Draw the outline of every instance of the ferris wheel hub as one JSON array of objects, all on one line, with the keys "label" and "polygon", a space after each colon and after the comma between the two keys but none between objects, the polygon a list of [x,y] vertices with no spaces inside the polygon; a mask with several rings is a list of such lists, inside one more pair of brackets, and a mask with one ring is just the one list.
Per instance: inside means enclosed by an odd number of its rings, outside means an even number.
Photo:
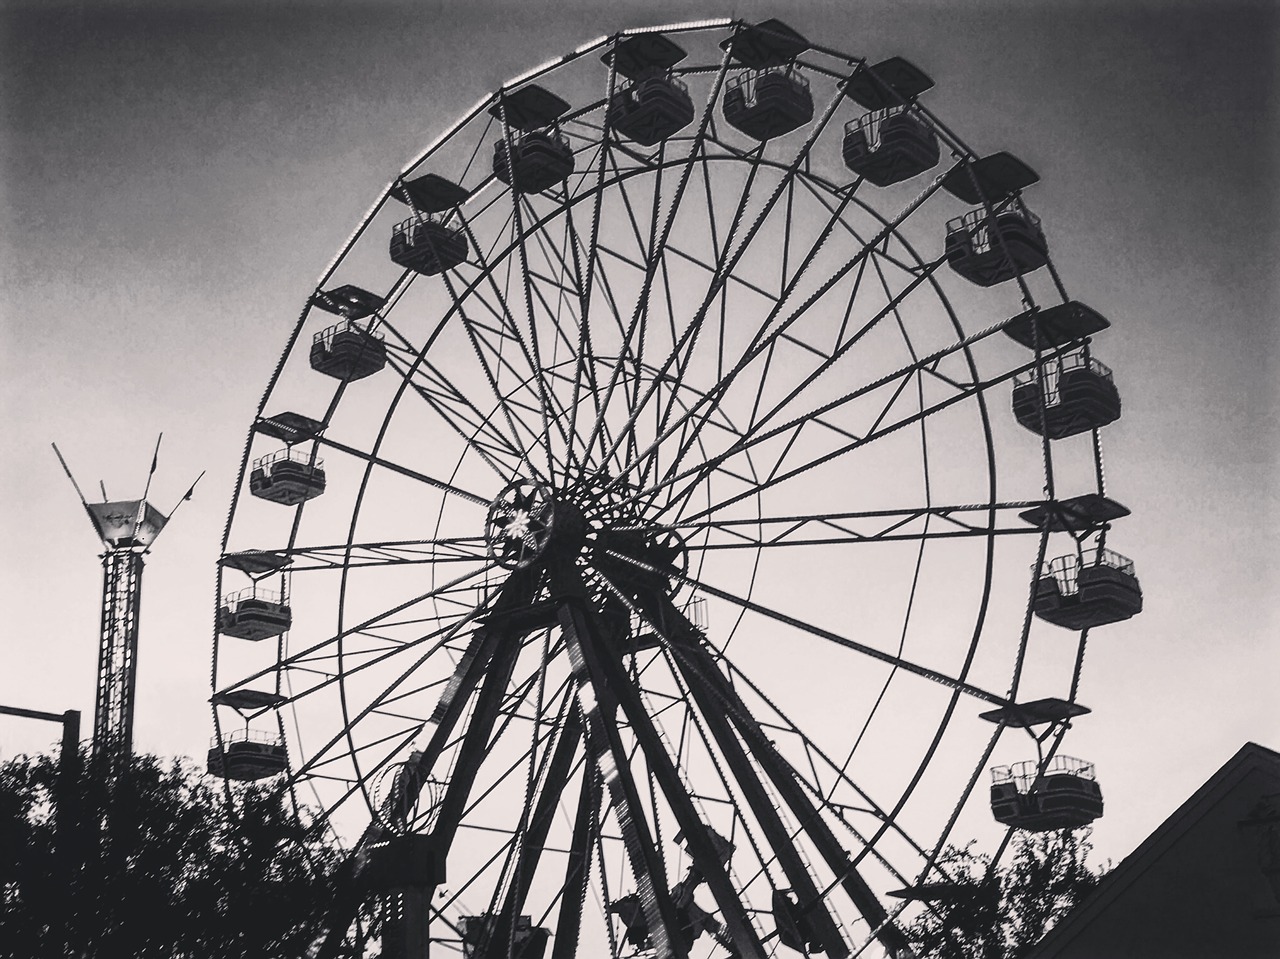
[{"label": "ferris wheel hub", "polygon": [[490,556],[500,565],[511,570],[526,568],[541,557],[551,539],[556,517],[555,502],[550,492],[545,486],[526,479],[517,479],[508,484],[492,501],[486,518],[485,533]]},{"label": "ferris wheel hub", "polygon": [[552,559],[574,562],[581,557],[613,587],[634,597],[639,592],[671,593],[687,570],[687,545],[675,531],[647,520],[625,486],[604,475],[589,475],[556,489],[536,481],[522,478],[511,481],[491,502],[486,522],[486,538],[490,556],[505,569],[518,570]]}]

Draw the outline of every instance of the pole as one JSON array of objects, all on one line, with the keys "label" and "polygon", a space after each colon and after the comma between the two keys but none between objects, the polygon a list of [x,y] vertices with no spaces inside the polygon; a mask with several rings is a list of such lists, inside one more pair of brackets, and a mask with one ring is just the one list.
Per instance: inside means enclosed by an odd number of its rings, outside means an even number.
[{"label": "pole", "polygon": [[74,789],[74,785],[79,773],[79,743],[81,714],[79,710],[68,710],[60,714],[10,706],[0,705],[0,713],[27,718],[60,723],[63,728],[59,759],[59,779],[64,795],[69,796]]},{"label": "pole", "polygon": [[62,714],[63,734],[60,750],[59,765],[59,775],[69,796],[80,771],[80,760],[79,747],[81,714],[79,710],[68,710]]},{"label": "pole", "polygon": [[79,710],[68,710],[60,714],[9,706],[0,705],[0,713],[27,718],[60,723],[63,728],[59,759],[58,787],[56,791],[56,827],[60,840],[60,846],[65,846],[75,831],[78,818],[77,788],[80,769],[79,743],[81,714]]}]

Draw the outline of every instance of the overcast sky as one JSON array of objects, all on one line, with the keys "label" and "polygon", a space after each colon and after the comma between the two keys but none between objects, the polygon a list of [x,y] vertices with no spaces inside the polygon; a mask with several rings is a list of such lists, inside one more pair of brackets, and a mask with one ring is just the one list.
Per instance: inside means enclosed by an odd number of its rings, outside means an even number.
[{"label": "overcast sky", "polygon": [[[679,3],[57,3],[3,3],[4,54],[0,55],[3,327],[3,490],[10,546],[3,555],[0,703],[54,711],[79,707],[91,729],[100,579],[97,541],[48,445],[57,440],[88,493],[102,478],[112,499],[140,496],[156,433],[166,434],[151,499],[168,510],[202,469],[209,472],[154,548],[146,573],[135,741],[140,750],[201,756],[207,740],[214,563],[247,427],[293,322],[320,273],[386,183],[432,138],[487,91],[530,66],[618,28],[716,15],[781,16],[804,33],[863,56],[907,55],[937,80],[929,106],[979,150],[1013,149],[1042,173],[1035,200],[1071,290],[1114,320],[1103,349],[1124,397],[1124,418],[1107,431],[1109,489],[1132,510],[1110,543],[1137,562],[1147,611],[1091,642],[1081,698],[1095,713],[1073,731],[1068,751],[1097,761],[1109,809],[1093,836],[1104,856],[1122,857],[1248,739],[1279,748],[1276,534],[1280,532],[1277,247],[1277,17],[1271,4],[1165,3],[741,2],[716,6]],[[43,747],[57,730],[10,718],[0,720],[0,756]]]}]

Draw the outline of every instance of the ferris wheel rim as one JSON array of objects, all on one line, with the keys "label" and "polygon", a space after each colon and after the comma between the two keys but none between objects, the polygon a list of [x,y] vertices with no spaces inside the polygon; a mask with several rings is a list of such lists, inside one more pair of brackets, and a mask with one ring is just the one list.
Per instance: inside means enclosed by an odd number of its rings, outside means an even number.
[{"label": "ferris wheel rim", "polygon": [[[693,30],[719,26],[732,25],[736,28],[744,21],[716,21],[712,22],[696,22],[676,27],[657,27],[626,31],[596,40],[584,45],[565,57],[547,63],[504,84],[484,99],[469,113],[443,134],[427,148],[390,184],[345,245],[331,262],[316,287],[317,291],[340,269],[362,235],[374,220],[405,175],[422,165],[436,149],[443,145],[486,107],[500,101],[504,93],[543,74],[552,72],[562,66],[593,51],[603,48],[619,37],[645,32],[656,32],[660,30],[685,29]],[[571,196],[561,197],[553,212],[534,224],[520,229],[519,234],[505,250],[497,253],[494,257],[493,264],[483,267],[472,282],[472,290],[491,277],[499,264],[510,259],[513,250],[523,256],[528,238],[536,236],[546,223],[578,204],[592,198],[598,198],[607,189],[612,188],[625,179],[650,174],[652,170],[637,169],[616,175],[606,182],[604,178],[592,188],[583,188]],[[935,751],[939,748],[943,734],[947,728],[963,690],[953,686],[949,702],[939,723],[933,742],[921,760],[915,777],[892,812],[882,818],[882,825],[870,842],[864,844],[857,858],[858,863],[867,856],[879,856],[876,843],[878,839],[886,830],[896,829],[901,833],[901,828],[896,821],[896,815],[918,784]],[[359,545],[356,541],[356,529],[367,486],[376,464],[374,458],[381,447],[389,423],[401,401],[408,383],[408,374],[406,373],[399,390],[387,409],[383,424],[369,454],[365,459],[364,475],[353,507],[346,545],[348,564],[351,559],[351,551]],[[1001,381],[979,385],[966,399],[972,399],[979,409],[988,461],[988,477],[991,483],[991,488],[985,504],[977,504],[982,508],[987,508],[993,518],[997,508],[1008,504],[1000,504],[995,487],[997,477],[994,442],[986,399],[986,392]],[[961,683],[967,674],[978,645],[986,615],[986,608],[991,596],[993,581],[992,557],[994,552],[997,533],[993,519],[984,533],[987,559],[979,611],[964,666],[960,674]],[[960,348],[972,374],[975,383],[980,384],[971,347],[972,343],[964,342],[964,335],[956,312],[947,299],[945,291],[931,272],[924,277],[932,288],[934,296],[944,304],[946,313],[963,344]],[[277,385],[285,359],[293,352],[314,303],[314,296],[305,306],[278,365],[259,404],[256,416],[260,420]],[[250,451],[256,431],[251,427],[241,464],[240,473],[224,533],[222,549],[225,555],[229,540],[233,516],[235,512],[249,461]],[[1002,727],[995,732],[957,805],[956,810],[938,842],[939,847],[954,824],[959,808],[972,790],[998,739]],[[880,212],[854,195],[853,200],[867,214],[879,220],[907,250],[921,268],[926,262],[920,258],[905,237],[898,234]],[[1007,700],[1001,699],[1001,703],[1012,702],[1018,687],[1021,659],[1027,645],[1030,627],[1030,602],[1019,642],[1019,665],[1016,669],[1012,687]],[[350,753],[353,759],[358,756],[359,750],[350,736],[355,723],[350,719],[344,684],[340,679],[338,683]],[[341,627],[347,584],[346,578],[348,566],[343,565],[338,614],[339,634],[336,640],[341,651],[343,633]],[[453,311],[459,308],[469,292],[458,296],[450,290],[452,304],[444,317],[440,321],[440,329],[452,317],[457,321]],[[1083,657],[1084,645],[1088,632],[1087,628],[1081,633],[1075,674],[1072,685],[1072,701],[1075,696],[1075,690],[1079,677],[1079,664]],[[680,167],[691,168],[699,159],[692,155],[664,162],[663,167]],[[303,511],[301,505],[295,514],[293,529],[289,537],[288,551],[294,551],[297,542],[298,527]],[[935,860],[939,850],[935,848],[931,853],[925,855],[921,877],[936,867]],[[219,637],[215,626],[213,673],[212,684],[217,690],[218,650]],[[415,278],[410,271],[406,271],[399,282],[393,286],[393,293],[398,289],[402,293]],[[1039,531],[1039,561],[1043,562],[1048,536],[1048,528]],[[766,161],[762,156],[752,163],[787,171],[788,166],[778,161]],[[365,793],[365,802],[373,812],[375,801],[365,787],[368,777],[361,775],[359,785]],[[346,386],[345,382],[338,388],[326,416],[326,422],[341,398]],[[800,174],[793,161],[790,168],[792,175],[826,183],[808,171]],[[721,156],[708,157],[704,155],[701,159],[705,162],[729,160],[740,161],[743,157]],[[217,594],[220,599],[222,590],[222,567],[218,567]],[[602,127],[599,142],[601,149],[610,134]],[[920,556],[929,541],[926,536],[919,536]],[[285,733],[283,716],[277,711],[277,721],[281,734]],[[886,689],[896,676],[898,667],[896,663],[886,683]],[[441,511],[450,500],[451,492],[447,490],[441,502]],[[215,729],[221,739],[221,728],[218,724],[218,714],[215,707],[214,714]],[[705,111],[709,112],[718,99],[714,92]],[[392,329],[386,318],[379,313],[378,323]],[[867,715],[866,723],[869,725],[876,712],[874,707]],[[425,357],[431,346],[430,341],[422,349],[420,357]],[[1060,729],[1053,747],[1054,750],[1066,729]],[[718,72],[722,78],[727,70],[727,59]],[[516,199],[517,220],[521,199],[512,191]],[[697,577],[686,577],[687,582],[697,585]],[[277,658],[284,659],[283,640]],[[474,501],[483,500],[479,494],[468,497]],[[291,785],[296,781],[291,771],[289,779]],[[757,554],[763,549],[763,544],[755,547]],[[339,652],[339,673],[341,677],[341,652]],[[392,313],[393,305],[389,302],[387,313]],[[523,270],[527,277],[528,268],[526,263]],[[611,68],[609,77],[612,83],[613,72]],[[554,467],[549,465],[549,472],[554,473]],[[903,632],[905,641],[906,625],[905,621]],[[277,690],[279,687],[279,677],[277,673]],[[873,936],[866,940],[868,945],[872,940]],[[831,185],[832,193],[838,189]],[[927,528],[929,516],[924,520]],[[924,413],[922,409],[922,425],[924,421]],[[908,611],[907,622],[911,618]],[[599,215],[597,210],[595,220]]]}]

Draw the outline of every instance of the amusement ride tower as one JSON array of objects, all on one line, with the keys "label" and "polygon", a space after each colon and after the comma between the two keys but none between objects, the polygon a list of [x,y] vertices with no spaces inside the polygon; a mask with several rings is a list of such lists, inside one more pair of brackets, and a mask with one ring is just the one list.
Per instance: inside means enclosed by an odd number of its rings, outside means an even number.
[{"label": "amusement ride tower", "polygon": [[[55,444],[53,448],[71,481],[105,549],[101,556],[104,574],[91,762],[95,774],[115,783],[128,766],[132,751],[132,734],[137,668],[139,620],[143,570],[147,553],[177,508],[165,516],[146,499],[157,464],[159,440],[142,499],[108,501],[103,487],[103,503],[89,503]],[[182,500],[192,497],[194,483]]]}]

